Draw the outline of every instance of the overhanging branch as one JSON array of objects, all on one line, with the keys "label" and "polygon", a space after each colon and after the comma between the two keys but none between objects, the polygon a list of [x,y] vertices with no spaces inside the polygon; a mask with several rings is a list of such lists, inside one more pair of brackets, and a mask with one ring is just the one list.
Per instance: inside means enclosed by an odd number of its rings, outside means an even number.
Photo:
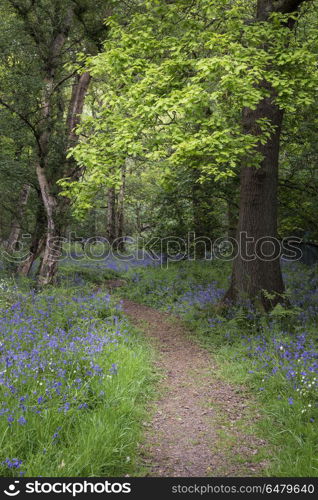
[{"label": "overhanging branch", "polygon": [[22,121],[27,125],[32,132],[40,149],[41,149],[38,134],[35,128],[31,122],[29,121],[27,117],[26,117],[18,111],[14,109],[11,105],[7,103],[0,97],[0,105],[1,105],[7,109],[13,114],[17,115],[20,119]]}]

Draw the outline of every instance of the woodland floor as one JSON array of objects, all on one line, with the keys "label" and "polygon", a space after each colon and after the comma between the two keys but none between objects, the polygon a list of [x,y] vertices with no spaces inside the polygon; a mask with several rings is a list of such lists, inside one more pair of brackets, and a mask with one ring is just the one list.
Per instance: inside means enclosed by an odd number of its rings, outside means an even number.
[{"label": "woodland floor", "polygon": [[123,308],[130,321],[144,331],[154,345],[158,354],[157,367],[163,376],[154,410],[150,408],[152,417],[145,424],[145,438],[140,451],[142,463],[146,468],[146,475],[160,477],[218,477],[261,476],[267,464],[261,457],[267,447],[265,442],[253,434],[252,425],[259,416],[256,405],[244,387],[233,386],[220,378],[216,364],[210,353],[193,341],[181,322],[167,314],[128,300],[123,300]]}]

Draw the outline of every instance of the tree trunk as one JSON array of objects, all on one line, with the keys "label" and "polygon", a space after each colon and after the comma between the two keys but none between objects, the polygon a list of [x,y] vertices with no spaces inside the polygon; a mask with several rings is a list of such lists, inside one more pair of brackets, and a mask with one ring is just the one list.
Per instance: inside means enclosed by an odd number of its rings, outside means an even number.
[{"label": "tree trunk", "polygon": [[[283,302],[284,285],[281,272],[277,234],[277,195],[280,138],[284,112],[276,105],[276,95],[274,90],[268,82],[263,81],[260,85],[268,91],[270,96],[262,100],[255,110],[245,109],[243,113],[243,128],[245,133],[257,136],[261,134],[258,119],[267,119],[276,129],[265,144],[258,143],[256,152],[261,154],[263,159],[259,168],[243,166],[240,179],[240,205],[237,235],[239,246],[239,254],[233,263],[231,285],[223,300],[235,302],[242,298],[260,302],[265,310],[269,311],[279,302]],[[295,11],[304,0],[258,0],[256,21],[267,21],[273,12],[290,13]],[[294,22],[290,22],[287,28],[292,28]]]},{"label": "tree trunk", "polygon": [[136,227],[138,235],[140,238],[142,235],[143,227],[141,219],[141,207],[139,203],[136,206],[136,214],[135,212],[136,218]]},{"label": "tree trunk", "polygon": [[[243,125],[246,133],[261,133],[256,123],[259,118],[268,118],[275,127],[275,131],[265,145],[259,145],[257,149],[264,156],[259,168],[251,167],[243,167],[241,173],[239,218],[237,232],[237,240],[239,244],[239,254],[234,262],[233,268],[232,285],[226,296],[227,299],[236,300],[240,298],[244,298],[260,300],[267,311],[280,300],[284,290],[280,266],[279,251],[271,258],[267,258],[272,253],[272,244],[265,241],[277,239],[277,193],[279,150],[280,137],[283,113],[274,103],[275,98],[273,89],[271,89],[272,96],[263,100],[258,106],[256,110],[244,110]],[[264,294],[264,290],[275,296],[271,301]],[[259,246],[264,242],[263,247]]]},{"label": "tree trunk", "polygon": [[108,196],[107,211],[107,239],[110,245],[113,245],[114,241],[115,241],[117,236],[116,225],[116,194],[115,189],[116,188],[112,187],[108,189],[108,193],[107,198]]},{"label": "tree trunk", "polygon": [[[214,231],[212,215],[207,212],[208,208],[205,203],[207,188],[199,180],[200,176],[200,172],[195,166],[192,170],[191,189],[192,226],[192,229],[194,237],[194,242],[193,251],[191,248],[191,254],[192,252],[195,258],[208,258],[211,248],[208,239],[213,240],[213,236],[212,232]],[[179,226],[184,228],[184,222]]]},{"label": "tree trunk", "polygon": [[[42,69],[37,76],[43,75],[42,93],[34,123],[20,116],[32,131],[37,145],[37,157],[35,163],[35,168],[41,192],[42,200],[47,220],[45,247],[39,274],[39,284],[44,285],[53,282],[57,266],[57,262],[62,243],[58,240],[66,227],[70,201],[59,196],[58,180],[67,177],[72,181],[78,180],[82,172],[72,159],[67,158],[68,150],[76,145],[78,138],[76,128],[80,121],[86,95],[90,80],[88,72],[74,76],[66,73],[66,63],[74,60],[74,38],[79,34],[76,19],[81,22],[85,32],[78,41],[82,47],[82,36],[86,39],[88,47],[96,49],[102,46],[100,36],[104,29],[104,19],[112,12],[104,11],[98,19],[98,36],[90,30],[81,16],[88,11],[94,12],[94,7],[86,5],[79,10],[76,1],[57,0],[49,2],[25,2],[11,0],[10,4],[24,25],[25,33],[31,37],[36,47],[35,55],[38,59]],[[64,112],[66,101],[65,82],[73,78],[73,85],[66,118]],[[44,30],[39,21],[44,12],[48,14],[45,20],[49,26]],[[28,272],[32,258],[24,265],[23,272]],[[15,112],[11,106],[5,105],[11,112]],[[32,247],[38,246],[34,240]],[[101,44],[94,48],[95,43]],[[31,252],[36,255],[37,251]],[[69,57],[65,57],[68,52]]]},{"label": "tree trunk", "polygon": [[121,171],[121,185],[120,190],[118,195],[117,210],[117,220],[116,227],[117,225],[116,237],[117,235],[116,249],[119,251],[125,251],[125,245],[123,240],[124,234],[124,224],[125,220],[124,215],[125,195],[126,185],[126,164],[123,164]]},{"label": "tree trunk", "polygon": [[40,255],[44,249],[45,243],[46,219],[44,208],[41,203],[38,208],[37,213],[35,228],[33,234],[31,243],[29,257],[20,265],[19,271],[22,275],[27,276],[30,274],[33,264]]},{"label": "tree trunk", "polygon": [[86,94],[87,93],[91,78],[90,74],[87,71],[82,74],[77,76],[72,89],[72,95],[69,107],[68,115],[67,120],[67,136],[68,140],[67,145],[67,150],[77,145],[78,139],[78,135],[76,129],[80,123],[81,119],[81,115],[83,111]]},{"label": "tree trunk", "polygon": [[16,216],[12,223],[11,231],[6,243],[6,250],[10,252],[15,250],[21,234],[22,229],[21,224],[23,218],[25,213],[25,209],[28,201],[31,189],[29,185],[25,184],[22,188],[20,194],[17,209]]},{"label": "tree trunk", "polygon": [[237,228],[238,224],[238,206],[231,200],[227,200],[227,208],[228,230],[228,238],[234,240],[236,239]]},{"label": "tree trunk", "polygon": [[[49,52],[45,62],[45,72],[41,112],[41,119],[37,138],[38,146],[38,159],[35,167],[47,220],[46,237],[44,253],[38,277],[38,284],[42,286],[53,282],[56,272],[58,260],[61,250],[61,228],[65,226],[65,214],[69,201],[59,197],[56,187],[56,180],[64,176],[69,176],[73,180],[77,172],[76,168],[70,173],[71,161],[67,161],[67,152],[69,148],[75,145],[78,139],[75,128],[79,123],[90,78],[88,73],[77,75],[72,90],[65,130],[65,149],[59,161],[62,166],[57,172],[56,165],[51,165],[50,154],[50,143],[56,117],[60,118],[61,114],[56,106],[56,97],[59,93],[59,85],[56,80],[58,67],[62,64],[63,49],[73,23],[74,5],[70,5],[63,20],[57,25],[57,29],[53,31],[49,46]],[[57,10],[61,8],[57,5]]]},{"label": "tree trunk", "polygon": [[58,259],[60,255],[60,244],[58,241],[61,235],[57,228],[55,217],[54,218],[57,205],[57,201],[51,193],[51,187],[48,181],[43,168],[38,163],[36,170],[41,191],[42,197],[47,219],[46,238],[45,247],[40,269],[38,276],[38,285],[43,286],[52,283],[55,277]]},{"label": "tree trunk", "polygon": [[[67,221],[68,212],[70,203],[69,199],[52,194],[53,190],[45,169],[41,168],[44,162],[38,162],[36,169],[44,206],[46,211],[47,219],[47,224],[46,241],[44,253],[38,278],[38,285],[43,286],[51,283],[54,281],[60,255],[62,251],[62,240]],[[81,172],[72,159],[67,159],[67,153],[68,149],[75,146],[78,140],[76,129],[80,122],[81,114],[83,110],[85,98],[90,82],[90,74],[86,72],[81,75],[77,75],[73,85],[66,125],[67,134],[64,160],[64,172],[60,172],[60,175],[75,180],[79,178]]]},{"label": "tree trunk", "polygon": [[192,186],[192,204],[193,230],[197,238],[208,236],[205,225],[205,212],[202,206],[202,189],[200,184],[197,184],[195,180]]}]

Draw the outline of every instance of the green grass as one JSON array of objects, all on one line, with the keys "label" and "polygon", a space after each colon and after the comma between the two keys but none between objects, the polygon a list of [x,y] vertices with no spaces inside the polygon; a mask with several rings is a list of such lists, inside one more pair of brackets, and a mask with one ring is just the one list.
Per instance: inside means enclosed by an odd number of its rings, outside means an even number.
[{"label": "green grass", "polygon": [[[304,406],[302,398],[293,397],[294,402],[292,406],[288,404],[288,398],[292,393],[291,389],[282,376],[278,375],[269,381],[262,379],[260,375],[255,375],[248,372],[256,367],[245,359],[245,351],[237,344],[220,347],[215,345],[212,340],[208,340],[200,332],[196,337],[202,344],[214,354],[219,368],[218,374],[225,380],[238,385],[244,385],[257,402],[257,411],[260,416],[252,425],[250,431],[262,438],[269,444],[266,449],[267,455],[263,456],[262,460],[268,461],[268,466],[265,472],[267,476],[288,477],[318,477],[317,441],[318,435],[316,425],[301,413]],[[266,390],[259,391],[264,385]]]},{"label": "green grass", "polygon": [[[55,477],[115,476],[140,475],[141,471],[138,459],[138,444],[142,438],[143,422],[147,420],[149,403],[153,395],[157,378],[153,365],[153,351],[140,332],[126,320],[117,306],[117,302],[104,291],[93,293],[91,286],[76,288],[58,288],[50,287],[38,294],[30,294],[26,286],[24,290],[17,289],[16,283],[8,278],[2,277],[0,289],[0,315],[1,329],[0,346],[9,361],[5,369],[2,362],[0,369],[0,476]],[[21,463],[16,468],[13,464],[16,458]]]},{"label": "green grass", "polygon": [[[104,385],[99,386],[98,391],[103,390],[105,394],[104,401],[92,410],[78,417],[74,416],[67,424],[56,421],[53,427],[57,428],[58,424],[63,425],[63,429],[59,436],[60,445],[53,444],[47,445],[51,437],[52,423],[41,431],[39,428],[34,429],[37,439],[42,441],[43,447],[47,446],[46,453],[29,453],[28,466],[26,470],[26,476],[32,476],[45,475],[49,477],[61,476],[65,477],[106,476],[121,477],[127,475],[139,475],[140,465],[138,461],[138,444],[142,438],[143,427],[142,423],[147,417],[146,407],[150,400],[153,389],[154,375],[150,361],[152,354],[148,346],[141,342],[139,337],[136,333],[128,343],[123,344],[112,354],[111,361],[122,366],[117,375],[110,380],[106,380]],[[26,446],[31,444],[25,435]]]},{"label": "green grass", "polygon": [[72,287],[75,285],[79,286],[83,286],[83,284],[102,285],[105,281],[109,280],[114,279],[120,276],[120,273],[115,271],[111,269],[104,268],[102,269],[85,267],[71,263],[62,263],[59,270],[58,279],[60,286],[68,287]]}]

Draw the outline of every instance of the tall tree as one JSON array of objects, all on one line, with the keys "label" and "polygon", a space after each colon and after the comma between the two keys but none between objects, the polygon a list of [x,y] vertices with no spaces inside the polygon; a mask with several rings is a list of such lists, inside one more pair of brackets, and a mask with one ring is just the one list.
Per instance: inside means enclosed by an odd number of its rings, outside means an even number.
[{"label": "tall tree", "polygon": [[[199,203],[196,208],[200,208],[203,190],[196,187],[193,182],[205,183],[211,181],[231,187],[225,197],[220,186],[219,193],[230,206],[228,225],[232,233],[237,198],[235,177],[240,173],[240,203],[238,233],[243,235],[238,258],[234,260],[232,284],[225,297],[237,302],[241,296],[260,300],[266,310],[273,307],[284,292],[278,252],[273,246],[277,233],[277,194],[279,147],[284,116],[311,104],[317,88],[316,53],[317,27],[307,32],[306,40],[293,30],[302,4],[308,3],[308,11],[302,10],[301,22],[306,23],[315,16],[318,1],[258,0],[197,0],[190,3],[185,0],[177,0],[164,5],[160,2],[147,2],[145,9],[123,26],[111,20],[111,33],[104,52],[89,61],[89,70],[101,80],[102,103],[96,116],[85,124],[85,138],[76,149],[75,155],[80,162],[89,164],[90,175],[86,180],[100,183],[115,161],[118,168],[125,157],[132,157],[148,163],[177,178],[177,192],[181,192],[187,175],[192,179],[192,195]],[[253,238],[253,243],[243,241],[244,237]],[[73,187],[76,195],[80,187]]]},{"label": "tall tree", "polygon": [[[284,286],[280,264],[280,252],[277,233],[278,177],[280,142],[284,113],[283,109],[277,102],[277,90],[273,87],[272,83],[264,78],[257,86],[266,92],[266,96],[257,105],[254,109],[248,108],[243,109],[242,125],[245,133],[253,136],[262,138],[262,132],[260,124],[266,120],[273,127],[266,141],[258,140],[255,147],[255,153],[261,156],[260,165],[256,168],[243,164],[240,176],[240,202],[239,217],[236,236],[239,243],[239,253],[233,264],[231,285],[225,297],[231,301],[236,300],[241,297],[258,298],[267,311],[278,302],[283,300]],[[295,22],[295,12],[305,0],[257,0],[255,21],[259,23],[267,23],[272,21],[272,16],[277,13],[293,15],[281,21],[288,30],[293,29]]]},{"label": "tall tree", "polygon": [[[33,248],[36,240],[40,245],[44,237],[46,241],[39,276],[39,285],[49,284],[54,278],[61,247],[61,241],[69,213],[69,200],[59,196],[59,188],[56,182],[61,178],[78,179],[82,171],[73,160],[67,157],[68,149],[76,145],[78,138],[76,131],[83,111],[85,97],[90,81],[90,74],[82,70],[77,54],[84,50],[88,54],[96,54],[101,47],[101,41],[105,38],[107,30],[103,20],[110,14],[109,6],[111,2],[78,0],[40,0],[36,2],[25,0],[2,0],[7,6],[8,15],[15,18],[26,43],[25,58],[34,53],[31,69],[26,63],[23,69],[25,79],[27,74],[32,83],[30,95],[22,89],[22,98],[11,89],[2,89],[0,102],[5,109],[20,118],[21,126],[26,126],[33,135],[33,164],[41,194],[41,198],[46,216],[46,224],[45,233],[39,238],[35,238],[32,244],[33,250],[37,255],[39,251]],[[7,66],[10,72],[10,59]]]}]

